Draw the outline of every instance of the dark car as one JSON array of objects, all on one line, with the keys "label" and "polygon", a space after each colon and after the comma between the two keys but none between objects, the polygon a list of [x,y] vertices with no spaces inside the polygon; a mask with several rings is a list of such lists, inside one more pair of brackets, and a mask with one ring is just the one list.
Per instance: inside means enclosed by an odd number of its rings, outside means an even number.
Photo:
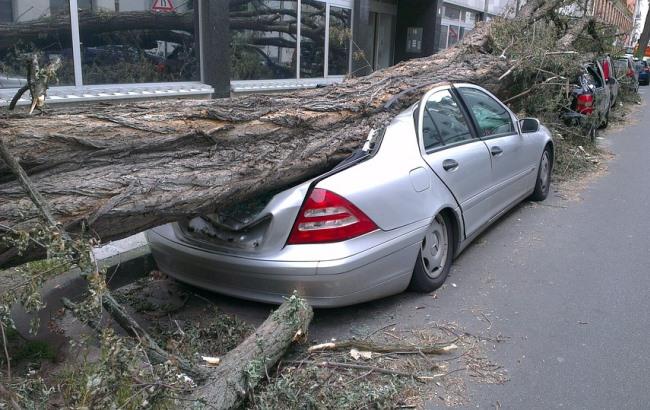
[{"label": "dark car", "polygon": [[608,123],[609,111],[611,107],[610,88],[606,83],[604,74],[601,66],[599,62],[592,62],[583,65],[575,81],[571,86],[570,96],[571,100],[569,107],[562,114],[562,118],[567,125],[578,126],[583,128],[592,141],[596,138],[598,129],[606,127]]},{"label": "dark car", "polygon": [[571,100],[569,106],[562,114],[562,118],[567,125],[578,126],[584,129],[586,133],[592,141],[595,140],[598,133],[598,129],[607,127],[609,120],[609,112],[611,105],[610,89],[606,83],[602,67],[598,61],[589,63],[583,65],[580,74],[577,76],[575,84],[572,84],[570,95]]},{"label": "dark car", "polygon": [[614,60],[614,65],[616,70],[617,78],[620,84],[628,90],[634,92],[638,92],[639,83],[638,78],[638,74],[635,68],[635,64],[631,57],[620,57]]},{"label": "dark car", "polygon": [[635,67],[638,74],[638,81],[640,85],[648,85],[650,82],[650,68],[647,61],[637,61]]},{"label": "dark car", "polygon": [[620,85],[617,79],[617,73],[611,57],[607,55],[597,59],[600,64],[605,82],[610,91],[610,108],[614,108],[617,101]]}]

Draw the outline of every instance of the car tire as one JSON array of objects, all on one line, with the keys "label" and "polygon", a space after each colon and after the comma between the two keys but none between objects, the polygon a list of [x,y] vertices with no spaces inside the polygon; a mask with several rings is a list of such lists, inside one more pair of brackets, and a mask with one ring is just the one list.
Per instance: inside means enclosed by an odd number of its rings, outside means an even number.
[{"label": "car tire", "polygon": [[442,214],[438,214],[428,229],[421,243],[421,248],[417,258],[409,286],[410,290],[418,292],[430,292],[439,288],[445,281],[449,273],[453,258],[454,240],[453,230],[449,218]]},{"label": "car tire", "polygon": [[534,190],[529,199],[533,201],[542,201],[546,199],[550,190],[552,167],[553,166],[551,149],[547,146],[544,150],[541,158]]},{"label": "car tire", "polygon": [[598,135],[598,131],[599,127],[593,124],[589,126],[591,127],[587,129],[586,136],[593,142],[597,139]]},{"label": "car tire", "polygon": [[603,121],[598,128],[600,129],[604,129],[607,128],[608,124],[608,119],[610,110],[609,112],[609,109],[605,115],[604,123]]}]

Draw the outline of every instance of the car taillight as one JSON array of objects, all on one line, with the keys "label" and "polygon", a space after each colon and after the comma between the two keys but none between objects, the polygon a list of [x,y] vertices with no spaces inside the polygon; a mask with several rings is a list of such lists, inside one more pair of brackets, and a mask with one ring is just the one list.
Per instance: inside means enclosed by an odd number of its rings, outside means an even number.
[{"label": "car taillight", "polygon": [[628,69],[627,73],[627,77],[634,77],[634,71],[632,69]]},{"label": "car taillight", "polygon": [[576,111],[582,114],[591,115],[593,111],[593,95],[589,94],[582,94],[577,97]]},{"label": "car taillight", "polygon": [[649,72],[650,72],[650,67],[646,67],[645,66],[644,71]]},{"label": "car taillight", "polygon": [[317,188],[312,191],[300,210],[286,244],[302,244],[336,242],[347,240],[370,232],[378,229],[375,223],[353,204],[344,198],[328,190]]}]

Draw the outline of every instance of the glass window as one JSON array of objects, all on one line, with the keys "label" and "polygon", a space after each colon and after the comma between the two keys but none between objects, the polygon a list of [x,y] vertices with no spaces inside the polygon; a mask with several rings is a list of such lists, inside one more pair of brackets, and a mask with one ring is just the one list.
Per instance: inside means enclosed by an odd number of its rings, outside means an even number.
[{"label": "glass window", "polygon": [[325,36],[325,18],[326,4],[315,1],[304,1],[301,6],[301,35],[300,42],[301,46],[300,67],[300,78],[313,78],[324,77]]},{"label": "glass window", "polygon": [[447,48],[448,25],[441,25],[440,35],[439,40],[439,50],[442,50]]},{"label": "glass window", "polygon": [[515,131],[510,113],[499,103],[490,96],[479,90],[471,88],[458,88],[459,92],[472,112],[478,125],[481,136],[488,136],[500,134],[511,133]]},{"label": "glass window", "polygon": [[231,63],[231,80],[285,79],[296,77],[297,46],[297,0],[274,1],[264,0],[230,1]]},{"label": "glass window", "polygon": [[24,57],[24,53],[39,52],[41,56],[40,61],[41,65],[47,64],[56,58],[61,59],[62,65],[57,73],[59,83],[51,83],[50,86],[74,84],[74,72],[72,54],[72,41],[69,6],[67,0],[38,1],[34,0],[18,0],[8,1],[0,1],[0,20],[6,26],[0,39],[0,88],[19,88],[26,84],[26,69]]},{"label": "glass window", "polygon": [[444,17],[453,20],[459,20],[461,11],[460,8],[448,5],[444,5]]},{"label": "glass window", "polygon": [[330,9],[329,32],[328,67],[328,75],[346,75],[349,69],[350,47],[352,34],[351,29],[351,10],[339,7],[331,6]]},{"label": "glass window", "polygon": [[200,80],[194,30],[193,1],[178,1],[173,11],[154,11],[151,6],[157,2],[143,1],[92,0],[79,2],[79,19],[83,80],[85,84],[130,83],[181,81]]},{"label": "glass window", "polygon": [[425,150],[433,149],[441,146],[448,145],[468,140],[472,138],[467,122],[455,99],[448,90],[437,92],[430,96],[425,105],[422,123],[422,134]]},{"label": "glass window", "polygon": [[448,47],[451,47],[458,43],[459,39],[459,26],[449,26]]}]

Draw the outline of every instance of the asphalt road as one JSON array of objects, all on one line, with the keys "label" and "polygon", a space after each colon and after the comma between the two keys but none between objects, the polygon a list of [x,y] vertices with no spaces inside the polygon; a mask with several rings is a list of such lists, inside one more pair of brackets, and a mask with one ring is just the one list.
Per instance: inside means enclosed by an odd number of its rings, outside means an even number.
[{"label": "asphalt road", "polygon": [[[601,143],[616,156],[608,163],[608,172],[576,187],[556,191],[542,204],[525,203],[516,208],[475,241],[455,262],[445,286],[436,292],[437,297],[408,293],[350,308],[318,311],[310,329],[312,338],[321,340],[333,337],[341,338],[392,323],[405,327],[425,327],[433,321],[457,323],[471,333],[506,336],[488,356],[507,369],[511,381],[501,385],[469,385],[470,408],[554,409],[650,409],[650,211],[650,118],[649,111],[650,87],[642,87],[644,104],[627,127],[607,131]],[[228,300],[230,307],[255,322],[267,315],[268,306]],[[433,408],[441,403],[430,402]]]}]

